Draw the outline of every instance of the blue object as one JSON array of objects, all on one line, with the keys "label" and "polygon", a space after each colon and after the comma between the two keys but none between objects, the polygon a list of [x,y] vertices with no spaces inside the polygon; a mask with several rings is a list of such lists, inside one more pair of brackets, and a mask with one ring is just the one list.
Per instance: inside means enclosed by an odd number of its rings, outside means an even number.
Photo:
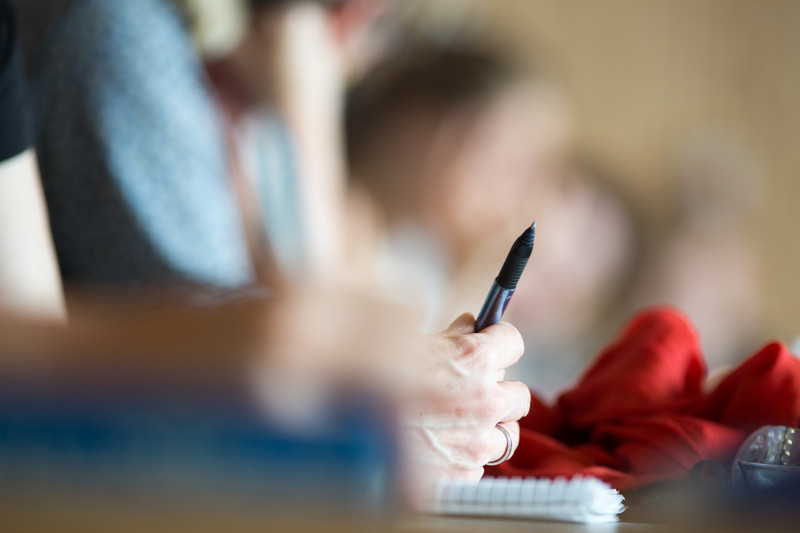
[{"label": "blue object", "polygon": [[210,505],[262,510],[270,506],[374,513],[383,511],[392,502],[395,483],[394,440],[383,412],[374,408],[375,402],[359,399],[342,401],[333,408],[323,424],[303,431],[263,419],[252,411],[234,406],[205,402],[162,403],[114,399],[102,401],[59,401],[54,398],[6,398],[0,407],[0,477],[4,488],[31,493],[56,494],[60,491],[110,494],[122,501],[139,501],[150,507]]}]

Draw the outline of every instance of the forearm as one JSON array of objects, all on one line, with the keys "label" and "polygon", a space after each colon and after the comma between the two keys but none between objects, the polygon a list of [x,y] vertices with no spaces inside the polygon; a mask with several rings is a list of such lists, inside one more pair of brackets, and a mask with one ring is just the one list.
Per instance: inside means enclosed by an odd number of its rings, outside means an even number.
[{"label": "forearm", "polygon": [[[0,376],[12,379],[16,376],[44,380],[91,382],[104,385],[127,384],[222,391],[247,389],[249,393],[265,380],[303,383],[310,386],[322,386],[346,383],[371,383],[378,379],[398,376],[399,363],[407,358],[408,335],[416,321],[402,310],[359,294],[319,289],[238,300],[213,306],[198,306],[179,301],[168,302],[141,294],[136,300],[118,294],[70,299],[70,325],[66,326],[14,316],[0,317]],[[385,358],[374,356],[379,353],[387,354]]]},{"label": "forearm", "polygon": [[298,183],[301,194],[301,206],[307,250],[307,259],[312,273],[318,276],[329,275],[334,264],[338,263],[344,244],[343,214],[345,198],[345,171],[342,118],[345,85],[342,58],[337,55],[326,13],[322,7],[309,4],[297,6],[287,10],[280,23],[279,37],[276,43],[274,105],[287,124],[294,143]]},{"label": "forearm", "polygon": [[250,361],[257,354],[262,357],[259,326],[268,306],[265,302],[252,302],[244,304],[229,304],[212,310],[182,305],[146,309],[142,306],[128,306],[125,311],[86,305],[72,313],[70,326],[16,316],[0,317],[0,373],[5,379],[49,383],[76,383],[162,387],[177,391],[181,389],[229,391],[243,388]]},{"label": "forearm", "polygon": [[64,319],[64,304],[61,282],[52,241],[44,198],[39,179],[34,151],[30,150],[0,164],[0,307],[16,312],[41,317]]}]

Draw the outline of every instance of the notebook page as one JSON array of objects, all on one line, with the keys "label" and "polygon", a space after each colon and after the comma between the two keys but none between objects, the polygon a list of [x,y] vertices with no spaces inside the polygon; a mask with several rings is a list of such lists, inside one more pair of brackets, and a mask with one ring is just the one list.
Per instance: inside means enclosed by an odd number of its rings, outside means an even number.
[{"label": "notebook page", "polygon": [[477,482],[470,483],[449,481],[440,482],[437,486],[434,497],[429,506],[429,511],[437,514],[483,516],[494,516],[544,519],[583,523],[615,522],[625,509],[623,496],[607,484],[595,478],[576,476],[571,479],[561,478],[484,478]]}]

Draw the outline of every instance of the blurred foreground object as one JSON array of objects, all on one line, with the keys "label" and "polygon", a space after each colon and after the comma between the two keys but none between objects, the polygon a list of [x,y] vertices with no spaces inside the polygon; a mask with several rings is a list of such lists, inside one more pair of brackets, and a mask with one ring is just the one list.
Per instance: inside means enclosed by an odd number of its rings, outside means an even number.
[{"label": "blurred foreground object", "polygon": [[[118,299],[102,314],[88,305],[73,316],[69,327],[37,323],[14,317],[0,319],[0,386],[8,411],[0,426],[12,450],[2,465],[23,484],[47,475],[49,468],[36,468],[36,451],[44,446],[45,463],[64,446],[66,458],[51,460],[66,465],[90,463],[88,474],[79,469],[76,477],[86,476],[95,483],[91,455],[98,446],[113,457],[130,453],[141,458],[143,471],[176,461],[160,458],[162,450],[180,455],[194,438],[203,463],[205,452],[237,447],[218,435],[238,435],[241,415],[248,424],[274,424],[279,442],[285,442],[284,429],[321,442],[324,457],[330,431],[359,434],[358,427],[339,428],[340,406],[346,411],[365,405],[377,432],[386,433],[378,448],[402,462],[402,477],[385,482],[415,504],[437,480],[444,478],[480,479],[485,464],[507,452],[508,443],[496,426],[501,423],[518,443],[518,420],[528,412],[530,395],[526,385],[502,379],[505,370],[523,354],[521,335],[510,324],[498,323],[474,334],[474,319],[466,313],[440,334],[420,335],[405,312],[362,296],[319,290],[308,293],[279,294],[267,299],[252,298],[209,306],[156,306],[150,298],[121,312]],[[268,447],[266,457],[251,457],[255,464],[293,462],[293,445]],[[168,443],[139,449],[142,439]],[[128,471],[114,472],[108,477],[125,481]],[[134,427],[141,418],[143,437],[138,436]],[[158,433],[163,415],[169,428]]]},{"label": "blurred foreground object", "polygon": [[[116,512],[138,520],[183,519],[196,513],[240,514],[243,520],[334,515],[360,517],[382,516],[400,501],[392,399],[388,392],[375,392],[387,383],[380,379],[391,369],[393,384],[407,373],[384,342],[403,352],[409,321],[388,309],[331,295],[329,301],[319,292],[313,300],[284,296],[266,300],[248,298],[213,307],[156,305],[152,298],[121,312],[118,301],[101,315],[89,302],[77,307],[69,328],[7,316],[0,319],[0,476],[3,480],[0,513],[3,524],[54,523],[76,527],[114,518]],[[339,313],[298,340],[296,317],[330,312],[325,300]],[[32,520],[18,513],[44,501],[49,505]],[[378,347],[370,339],[378,341],[386,358],[368,362]],[[290,385],[263,393],[284,379]],[[365,326],[380,339],[365,335],[357,326]],[[281,350],[284,344],[296,350],[288,355]],[[324,339],[334,344],[325,350]]]},{"label": "blurred foreground object", "polygon": [[[5,391],[0,412],[0,475],[3,479],[0,518],[6,529],[50,522],[68,527],[85,527],[106,520],[110,526],[127,513],[141,521],[203,524],[203,520],[227,515],[234,529],[239,521],[255,520],[268,530],[271,520],[335,517],[354,520],[383,517],[397,504],[394,440],[385,415],[374,402],[352,399],[331,404],[323,422],[302,430],[266,420],[257,413],[243,407],[206,401],[167,404],[151,399],[112,397],[83,390],[62,396],[53,392],[10,395]],[[19,510],[38,506],[36,516],[27,516]]]}]

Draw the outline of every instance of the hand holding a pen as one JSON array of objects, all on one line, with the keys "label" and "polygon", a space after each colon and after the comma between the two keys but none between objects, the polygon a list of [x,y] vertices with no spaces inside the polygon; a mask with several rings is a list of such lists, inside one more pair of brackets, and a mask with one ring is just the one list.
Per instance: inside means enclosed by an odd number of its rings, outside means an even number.
[{"label": "hand holding a pen", "polygon": [[491,289],[477,320],[469,314],[462,315],[442,334],[430,337],[432,342],[427,351],[435,355],[431,360],[433,365],[425,374],[431,387],[416,411],[412,411],[405,421],[406,441],[412,444],[412,456],[427,469],[420,473],[432,481],[443,478],[473,480],[481,479],[484,465],[496,465],[510,458],[519,443],[519,419],[528,413],[530,406],[530,391],[523,383],[504,380],[506,368],[512,365],[522,356],[524,349],[521,335],[512,325],[500,321],[533,250],[536,221],[514,243]]},{"label": "hand holding a pen", "polygon": [[430,365],[425,373],[427,386],[410,409],[405,410],[402,421],[403,439],[410,457],[410,463],[418,469],[418,479],[434,481],[441,478],[471,480],[481,479],[484,465],[506,455],[508,442],[503,432],[495,426],[500,425],[509,433],[514,447],[519,443],[519,419],[527,414],[530,406],[530,393],[528,387],[517,381],[504,381],[505,369],[515,363],[523,354],[523,341],[518,331],[508,323],[496,323],[475,334],[475,319],[469,314],[464,314],[454,321],[447,330],[437,335],[427,335],[427,353]]}]

